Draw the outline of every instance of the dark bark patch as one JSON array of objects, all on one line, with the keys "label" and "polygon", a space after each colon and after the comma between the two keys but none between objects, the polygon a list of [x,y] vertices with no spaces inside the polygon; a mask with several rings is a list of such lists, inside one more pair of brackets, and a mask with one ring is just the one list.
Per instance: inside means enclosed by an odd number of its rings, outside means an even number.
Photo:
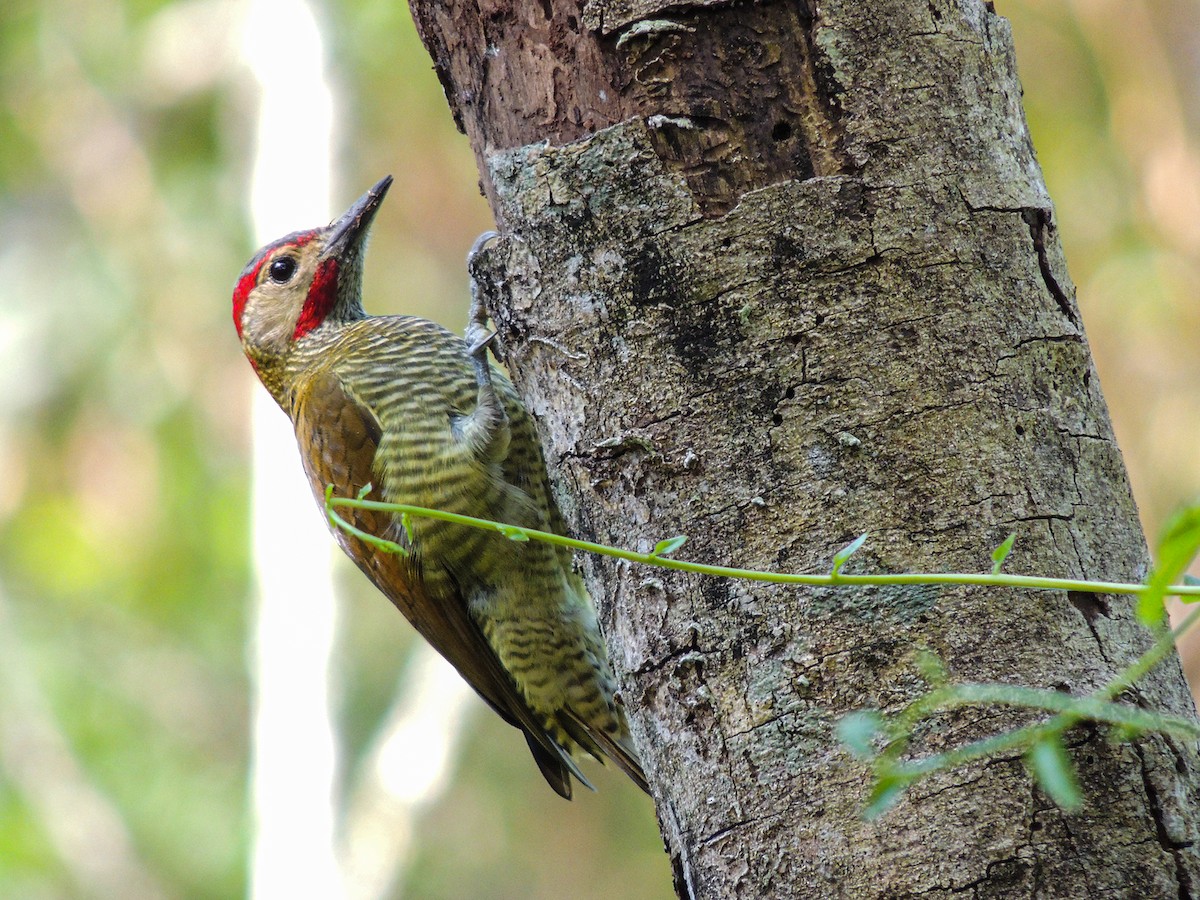
[{"label": "dark bark patch", "polygon": [[[579,0],[539,0],[524,7],[468,1],[451,9],[427,0],[412,3],[417,29],[430,52],[458,128],[468,135],[480,158],[486,195],[496,203],[483,154],[546,141],[560,145],[583,139],[606,127],[640,116],[651,126],[653,149],[669,170],[684,176],[702,213],[716,218],[733,208],[745,193],[774,183],[848,172],[836,74],[814,34],[819,24],[805,6],[778,2],[691,6],[664,15],[595,28],[585,7],[581,24]],[[601,17],[608,4],[594,4]]]},{"label": "dark bark patch", "polygon": [[1077,591],[1068,591],[1068,599],[1072,606],[1081,613],[1089,625],[1093,625],[1099,617],[1109,617],[1109,608],[1102,595]]}]

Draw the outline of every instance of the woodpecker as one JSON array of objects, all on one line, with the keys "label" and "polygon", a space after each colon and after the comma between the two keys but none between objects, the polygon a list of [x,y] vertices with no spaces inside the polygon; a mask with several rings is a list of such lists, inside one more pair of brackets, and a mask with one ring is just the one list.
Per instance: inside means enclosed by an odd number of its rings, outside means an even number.
[{"label": "woodpecker", "polygon": [[[493,339],[473,276],[471,320],[465,341],[435,323],[412,316],[368,316],[361,302],[364,253],[369,227],[393,179],[384,177],[328,227],[291,233],[259,249],[241,273],[233,293],[233,318],[244,352],[261,381],[293,423],[304,468],[318,504],[323,508],[328,484],[337,496],[355,496],[370,484],[369,498],[421,506],[561,533],[564,527],[550,492],[543,457],[531,420],[508,379],[487,360]],[[570,800],[573,777],[591,788],[575,760],[580,751],[611,760],[645,790],[649,790],[631,739],[591,602],[567,550],[536,541],[516,542],[496,533],[414,516],[405,528],[395,515],[346,508],[346,518],[358,529],[400,543],[408,556],[379,549],[336,527],[333,535],[349,557],[505,721],[521,730],[544,778],[557,793]]]}]

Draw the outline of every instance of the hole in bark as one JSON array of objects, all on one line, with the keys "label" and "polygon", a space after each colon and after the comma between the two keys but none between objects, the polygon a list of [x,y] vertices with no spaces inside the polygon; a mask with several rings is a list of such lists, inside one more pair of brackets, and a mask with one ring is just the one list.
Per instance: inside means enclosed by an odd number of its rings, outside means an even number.
[{"label": "hole in bark", "polygon": [[1025,429],[1020,424],[1015,427],[1016,434],[1019,436],[1023,436],[1025,433]]},{"label": "hole in bark", "polygon": [[1099,617],[1109,615],[1108,607],[1101,595],[1077,591],[1069,591],[1067,596],[1069,601],[1083,616],[1090,625]]},{"label": "hole in bark", "polygon": [[779,121],[774,126],[771,133],[771,138],[777,142],[785,141],[792,137],[793,131],[792,127],[787,121]]},{"label": "hole in bark", "polygon": [[578,19],[574,16],[568,16],[567,21],[568,26],[571,31],[577,33],[578,31]]},{"label": "hole in bark", "polygon": [[825,317],[823,314],[817,313],[814,319],[815,325],[821,325],[825,321]]},{"label": "hole in bark", "polygon": [[1040,821],[1034,821],[1031,825],[1031,831],[1038,831],[1042,829],[1043,825]]},{"label": "hole in bark", "polygon": [[795,395],[795,389],[792,387],[788,387],[785,391],[784,395],[785,399],[790,400],[794,399]]},{"label": "hole in bark", "polygon": [[773,424],[776,426],[782,425],[783,421],[783,416],[777,413],[773,415],[772,420]]}]

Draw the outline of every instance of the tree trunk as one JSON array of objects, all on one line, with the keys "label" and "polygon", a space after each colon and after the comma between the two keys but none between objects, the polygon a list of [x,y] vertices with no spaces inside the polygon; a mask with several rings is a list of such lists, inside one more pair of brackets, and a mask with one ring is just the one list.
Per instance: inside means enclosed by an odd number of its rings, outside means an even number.
[{"label": "tree trunk", "polygon": [[[827,571],[833,553],[865,530],[872,536],[849,571],[980,570],[1009,531],[1019,534],[1009,571],[1135,581],[1145,576],[1148,555],[1080,322],[1044,185],[1025,126],[1008,23],[977,0],[894,0],[720,5],[653,0],[413,1],[413,11],[458,123],[471,139],[504,240],[490,258],[498,286],[493,308],[518,386],[538,419],[568,524],[579,537],[648,550],[660,539],[687,533],[684,558],[789,571]],[[1102,684],[1149,644],[1126,598],[972,589],[797,589],[695,577],[585,559],[683,897],[877,897],[922,896],[1189,897],[1199,889],[1196,747],[1153,736],[1118,745],[1083,727],[1070,734],[1087,804],[1079,814],[1063,814],[1033,786],[1019,759],[1001,759],[928,778],[877,821],[861,818],[870,774],[837,745],[833,726],[855,707],[898,708],[923,690],[912,652],[923,647],[941,654],[955,680],[1003,681],[1084,693]],[[915,752],[935,752],[1016,724],[1021,716],[977,707],[944,714],[920,733]],[[1175,659],[1140,685],[1135,701],[1178,714],[1195,714]]]}]

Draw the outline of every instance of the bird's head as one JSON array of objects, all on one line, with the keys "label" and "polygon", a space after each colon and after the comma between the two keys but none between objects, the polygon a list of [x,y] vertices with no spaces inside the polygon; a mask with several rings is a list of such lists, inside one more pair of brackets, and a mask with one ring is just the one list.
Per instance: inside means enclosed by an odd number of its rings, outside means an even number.
[{"label": "bird's head", "polygon": [[388,175],[357,200],[342,216],[324,228],[291,233],[261,248],[242,271],[233,294],[233,319],[247,356],[257,369],[286,357],[295,343],[323,325],[350,322],[365,316],[361,301],[362,263],[369,226],[393,179]]}]

